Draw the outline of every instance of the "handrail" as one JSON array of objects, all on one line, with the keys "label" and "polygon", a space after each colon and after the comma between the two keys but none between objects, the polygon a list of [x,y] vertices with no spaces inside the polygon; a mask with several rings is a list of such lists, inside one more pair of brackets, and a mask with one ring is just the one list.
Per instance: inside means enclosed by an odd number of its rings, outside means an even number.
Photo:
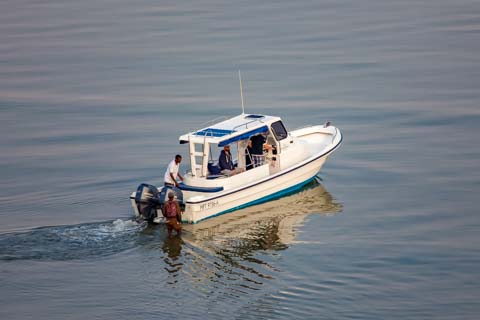
[{"label": "handrail", "polygon": [[209,120],[203,123],[202,125],[210,125],[212,123],[219,122],[221,120],[225,120],[230,119],[226,116],[219,116],[219,117]]},{"label": "handrail", "polygon": [[336,140],[335,139],[338,133],[338,128],[335,127],[335,133],[332,140]]},{"label": "handrail", "polygon": [[236,131],[236,127],[237,128],[244,126],[245,126],[245,129],[248,129],[248,124],[252,123],[257,121],[261,123],[265,123],[260,119],[255,119],[253,120],[252,120],[243,124],[238,125],[233,128],[233,131]]},{"label": "handrail", "polygon": [[[220,120],[225,120],[230,119],[226,116],[219,116],[219,117],[206,121],[201,124],[200,123],[200,128],[207,127],[211,124],[218,122],[220,122]],[[194,127],[194,129],[188,132],[190,133],[187,134],[190,134],[198,131],[200,129],[195,129],[199,127]]]}]

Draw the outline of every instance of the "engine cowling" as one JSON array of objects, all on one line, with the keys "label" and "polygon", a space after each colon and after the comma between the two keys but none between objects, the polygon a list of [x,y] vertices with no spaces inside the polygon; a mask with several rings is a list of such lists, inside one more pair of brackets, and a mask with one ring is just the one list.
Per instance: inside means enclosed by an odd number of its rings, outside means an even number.
[{"label": "engine cowling", "polygon": [[183,211],[184,207],[183,200],[183,193],[179,188],[167,186],[162,187],[160,191],[155,186],[143,183],[138,186],[135,197],[135,202],[139,213],[145,220],[152,221],[158,216],[157,211],[161,211],[165,202],[168,201],[168,194],[173,191],[176,201],[178,201]]}]

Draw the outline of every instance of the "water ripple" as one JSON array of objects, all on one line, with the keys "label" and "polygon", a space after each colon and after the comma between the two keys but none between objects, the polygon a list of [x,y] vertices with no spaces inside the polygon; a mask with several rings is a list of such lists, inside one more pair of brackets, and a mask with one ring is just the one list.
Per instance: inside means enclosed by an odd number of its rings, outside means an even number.
[{"label": "water ripple", "polygon": [[70,226],[44,227],[25,232],[0,235],[0,260],[62,260],[85,259],[95,257],[108,256],[131,248],[135,246],[135,240],[139,232],[146,227],[146,223],[140,223],[130,220],[122,220],[118,219],[112,222],[86,224]]}]

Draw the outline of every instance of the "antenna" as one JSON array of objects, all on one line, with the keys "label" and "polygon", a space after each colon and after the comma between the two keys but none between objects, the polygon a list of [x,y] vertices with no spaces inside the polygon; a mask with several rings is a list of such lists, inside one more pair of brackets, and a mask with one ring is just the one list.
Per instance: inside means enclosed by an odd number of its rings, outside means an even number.
[{"label": "antenna", "polygon": [[245,114],[244,109],[244,105],[243,90],[241,74],[240,70],[237,72],[239,73],[240,89],[241,97],[242,111],[242,115],[244,115]]}]

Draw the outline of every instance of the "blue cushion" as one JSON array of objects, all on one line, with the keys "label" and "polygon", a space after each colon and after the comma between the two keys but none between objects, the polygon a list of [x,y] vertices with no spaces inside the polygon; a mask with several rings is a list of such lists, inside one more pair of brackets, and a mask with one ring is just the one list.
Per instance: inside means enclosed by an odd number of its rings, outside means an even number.
[{"label": "blue cushion", "polygon": [[211,193],[223,191],[224,188],[222,186],[218,187],[200,187],[185,185],[183,182],[179,184],[180,191],[181,190],[188,191],[205,192],[209,192]]},{"label": "blue cushion", "polygon": [[212,164],[213,163],[208,163],[208,169],[209,173],[213,175],[217,175],[220,174],[221,171],[219,167]]}]

